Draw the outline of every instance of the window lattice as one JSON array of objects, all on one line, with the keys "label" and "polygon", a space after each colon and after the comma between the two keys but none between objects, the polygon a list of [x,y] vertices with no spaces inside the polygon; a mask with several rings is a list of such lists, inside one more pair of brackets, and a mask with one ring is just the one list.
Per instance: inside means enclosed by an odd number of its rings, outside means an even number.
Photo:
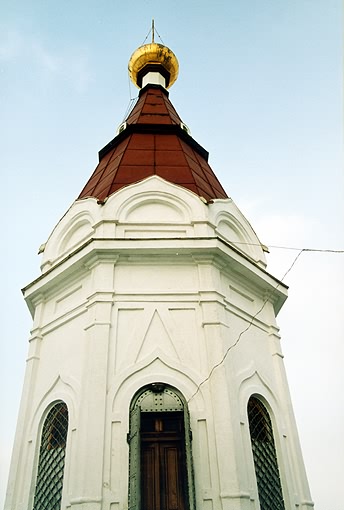
[{"label": "window lattice", "polygon": [[66,443],[68,428],[68,410],[66,404],[61,402],[55,405],[50,411],[44,423],[41,440],[38,469],[33,510],[60,510],[61,505]]},{"label": "window lattice", "polygon": [[276,453],[271,420],[267,410],[259,399],[251,397],[248,403],[248,414],[250,433],[258,490],[260,505],[261,510],[285,510]]}]

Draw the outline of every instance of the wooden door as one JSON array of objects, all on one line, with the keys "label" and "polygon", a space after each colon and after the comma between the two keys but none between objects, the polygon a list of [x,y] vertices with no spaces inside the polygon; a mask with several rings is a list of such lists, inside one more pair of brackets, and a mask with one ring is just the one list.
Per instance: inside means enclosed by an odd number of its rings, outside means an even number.
[{"label": "wooden door", "polygon": [[141,510],[187,510],[186,497],[186,475],[185,452],[185,442],[182,412],[168,412],[164,413],[141,413]]}]

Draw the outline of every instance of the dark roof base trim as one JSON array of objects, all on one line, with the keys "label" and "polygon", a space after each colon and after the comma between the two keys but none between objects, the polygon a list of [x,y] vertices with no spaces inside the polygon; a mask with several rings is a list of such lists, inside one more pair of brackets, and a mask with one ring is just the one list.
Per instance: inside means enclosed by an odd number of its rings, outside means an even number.
[{"label": "dark roof base trim", "polygon": [[200,155],[206,161],[208,161],[209,153],[190,136],[181,126],[175,125],[169,125],[139,124],[130,124],[120,133],[104,147],[98,152],[99,161],[110,151],[116,147],[120,143],[131,134],[135,133],[164,134],[173,134],[178,136]]}]

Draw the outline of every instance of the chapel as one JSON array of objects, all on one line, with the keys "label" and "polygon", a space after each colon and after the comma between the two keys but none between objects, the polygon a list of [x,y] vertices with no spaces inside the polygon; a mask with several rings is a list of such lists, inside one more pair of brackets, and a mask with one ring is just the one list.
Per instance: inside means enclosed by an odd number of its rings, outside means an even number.
[{"label": "chapel", "polygon": [[4,510],[309,510],[313,507],[305,471],[284,366],[276,317],[287,297],[287,286],[267,271],[266,249],[208,163],[208,153],[194,138],[172,103],[169,90],[178,77],[179,63],[171,49],[153,41],[136,49],[129,60],[129,76],[139,90],[138,99],[112,140],[99,151],[99,163],[42,248],[41,274],[22,290],[33,319],[25,379]]}]

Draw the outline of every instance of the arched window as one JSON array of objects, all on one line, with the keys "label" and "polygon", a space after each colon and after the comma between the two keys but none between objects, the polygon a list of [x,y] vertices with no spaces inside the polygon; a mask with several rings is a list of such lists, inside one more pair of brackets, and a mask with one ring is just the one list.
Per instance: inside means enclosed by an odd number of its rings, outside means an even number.
[{"label": "arched window", "polygon": [[43,427],[39,454],[38,469],[35,492],[33,510],[60,510],[61,506],[66,444],[68,428],[68,410],[65,403],[59,402],[50,410],[45,420]]},{"label": "arched window", "polygon": [[144,510],[149,509],[160,510],[194,510],[194,491],[191,449],[191,436],[187,406],[185,401],[178,391],[161,383],[156,383],[142,389],[133,399],[130,410],[130,431],[128,436],[129,448],[129,510]]},{"label": "arched window", "polygon": [[260,507],[261,510],[285,510],[280,478],[273,433],[271,420],[268,411],[261,401],[254,397],[250,397],[248,404],[248,415],[252,449],[259,497]]}]

